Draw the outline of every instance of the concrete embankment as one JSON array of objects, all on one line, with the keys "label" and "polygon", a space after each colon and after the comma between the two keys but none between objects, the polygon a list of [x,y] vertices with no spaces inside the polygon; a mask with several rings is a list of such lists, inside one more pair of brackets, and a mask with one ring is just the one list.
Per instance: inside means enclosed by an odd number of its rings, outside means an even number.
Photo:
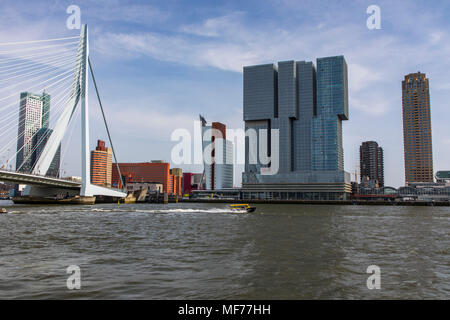
[{"label": "concrete embankment", "polygon": [[15,204],[19,204],[42,205],[94,205],[96,197],[82,197],[78,196],[74,197],[60,199],[56,198],[51,198],[27,196],[22,196],[18,197],[13,197],[12,200]]}]

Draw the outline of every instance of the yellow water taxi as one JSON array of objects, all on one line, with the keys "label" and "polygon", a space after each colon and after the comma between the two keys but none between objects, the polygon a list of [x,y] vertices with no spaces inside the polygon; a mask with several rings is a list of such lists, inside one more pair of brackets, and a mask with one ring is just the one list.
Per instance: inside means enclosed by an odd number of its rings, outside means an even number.
[{"label": "yellow water taxi", "polygon": [[231,204],[230,207],[232,211],[241,211],[245,210],[248,213],[254,212],[257,209],[254,207],[252,207],[248,204]]}]

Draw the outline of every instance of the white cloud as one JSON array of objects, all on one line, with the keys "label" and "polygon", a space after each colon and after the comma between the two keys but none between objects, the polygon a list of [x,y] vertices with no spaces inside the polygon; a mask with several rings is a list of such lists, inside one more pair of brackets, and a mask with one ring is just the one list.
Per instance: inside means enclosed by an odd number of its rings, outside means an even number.
[{"label": "white cloud", "polygon": [[[133,108],[120,111],[121,110],[115,111],[114,116],[110,119],[116,124],[116,128],[124,128],[123,130],[129,131],[130,127],[134,131],[135,135],[141,135],[144,133],[151,133],[151,140],[160,140],[165,141],[169,140],[172,132],[179,128],[184,128],[190,130],[193,125],[193,121],[196,120],[194,116],[190,114],[174,113],[165,113],[150,109],[144,110],[141,108]],[[191,127],[186,128],[187,124]],[[127,132],[128,135],[131,132]]]},{"label": "white cloud", "polygon": [[192,42],[179,36],[168,36],[154,33],[136,34],[117,34],[109,33],[99,38],[95,48],[103,53],[111,56],[123,58],[124,57],[132,58],[138,56],[147,56],[159,60],[179,63],[191,65],[198,67],[210,66],[225,70],[240,72],[243,65],[250,63],[255,59],[255,53],[235,44],[209,44]]},{"label": "white cloud", "polygon": [[185,25],[181,26],[180,31],[185,33],[199,36],[210,37],[217,37],[224,34],[230,33],[230,30],[237,31],[234,29],[241,24],[241,19],[243,16],[243,12],[234,12],[223,16],[211,18],[206,19],[203,23],[199,24],[195,24]]},{"label": "white cloud", "polygon": [[169,13],[161,10],[153,5],[145,4],[129,4],[125,5],[115,1],[108,0],[107,2],[101,5],[93,5],[82,10],[82,14],[86,14],[87,16],[106,21],[116,21],[140,24],[149,24],[164,21],[171,15]]},{"label": "white cloud", "polygon": [[433,45],[435,45],[440,43],[444,35],[443,34],[441,31],[433,31],[430,35],[430,43]]},{"label": "white cloud", "polygon": [[[119,59],[126,57],[131,58],[139,56],[197,67],[211,67],[234,72],[242,72],[242,66],[294,59],[299,60],[313,60],[318,57],[345,54],[349,66],[349,89],[351,108],[360,112],[374,116],[380,116],[396,108],[401,94],[400,83],[405,74],[417,71],[410,68],[421,69],[423,65],[434,66],[438,60],[441,64],[436,70],[440,70],[446,63],[445,56],[450,49],[450,45],[437,50],[433,47],[436,42],[445,40],[446,36],[434,29],[430,29],[429,34],[433,35],[431,41],[422,43],[420,48],[414,43],[404,42],[402,38],[391,33],[379,32],[368,33],[364,25],[347,24],[336,27],[325,27],[325,20],[320,29],[306,27],[287,29],[259,26],[249,26],[245,24],[245,14],[239,11],[219,17],[208,18],[201,23],[181,26],[179,33],[166,34],[154,32],[140,33],[107,33],[97,38],[94,48]],[[425,70],[429,74],[434,70]]]},{"label": "white cloud", "polygon": [[380,72],[374,69],[371,69],[368,67],[363,66],[359,64],[353,63],[349,63],[348,67],[349,79],[349,84],[350,90],[355,91],[355,92],[368,87],[372,83],[381,80],[382,76]]},{"label": "white cloud", "polygon": [[[349,102],[352,108],[356,109],[363,112],[373,116],[381,116],[385,114],[389,111],[389,106],[391,103],[391,101],[383,100],[372,100],[368,98],[361,100],[354,97],[350,97]],[[371,121],[373,120],[367,117],[367,121]]]}]

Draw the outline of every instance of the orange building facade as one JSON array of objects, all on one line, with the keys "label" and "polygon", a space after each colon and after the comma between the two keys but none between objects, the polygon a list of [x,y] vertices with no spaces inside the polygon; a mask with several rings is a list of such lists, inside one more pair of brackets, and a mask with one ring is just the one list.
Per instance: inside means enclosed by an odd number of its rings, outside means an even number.
[{"label": "orange building facade", "polygon": [[91,151],[91,183],[95,185],[110,187],[112,182],[112,148],[107,148],[104,141],[98,140],[97,146],[95,150]]},{"label": "orange building facade", "polygon": [[431,116],[431,112],[429,84],[429,80],[423,72],[408,74],[402,83],[403,122],[405,174],[406,185],[418,182],[434,182],[433,165],[432,142]]},{"label": "orange building facade", "polygon": [[[163,190],[165,193],[177,195],[182,195],[182,187],[181,183],[182,179],[182,174],[181,169],[170,169],[170,164],[161,162],[150,162],[145,163],[119,163],[120,171],[125,184],[133,182],[155,182],[163,184]],[[120,188],[122,187],[121,180],[115,163],[112,167],[112,186]]]}]

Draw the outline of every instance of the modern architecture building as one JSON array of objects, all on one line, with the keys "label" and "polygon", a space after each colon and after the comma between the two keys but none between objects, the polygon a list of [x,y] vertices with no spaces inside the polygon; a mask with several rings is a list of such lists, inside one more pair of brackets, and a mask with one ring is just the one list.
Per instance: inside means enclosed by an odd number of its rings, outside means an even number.
[{"label": "modern architecture building", "polygon": [[436,182],[426,183],[411,183],[407,186],[401,187],[398,190],[399,195],[404,199],[412,200],[425,201],[450,201],[450,184],[444,182],[434,183]]},{"label": "modern architecture building", "polygon": [[243,198],[305,199],[328,200],[345,199],[351,192],[350,174],[344,171],[342,135],[342,121],[348,120],[348,90],[347,65],[343,56],[337,56],[317,59],[317,70],[312,62],[279,61],[278,65],[270,64],[244,67],[244,95],[243,100],[246,135],[245,158],[246,162],[243,177]]},{"label": "modern architecture building", "polygon": [[[161,183],[163,186],[163,192],[165,193],[182,196],[182,188],[181,184],[182,174],[181,169],[176,170],[171,173],[170,164],[160,161],[151,161],[153,162],[139,163],[120,163],[118,164],[125,186],[129,183]],[[113,164],[112,169],[112,186],[118,188],[122,188],[121,178],[119,175],[116,164]]]},{"label": "modern architecture building", "polygon": [[[39,95],[27,92],[22,92],[20,95],[18,132],[17,145],[16,170],[20,172],[29,173],[33,170],[36,159],[36,149],[41,146],[34,143],[41,141],[35,139],[35,136],[41,128],[49,129],[50,105],[50,96],[44,92],[42,95]],[[44,138],[47,134],[43,134]]]},{"label": "modern architecture building", "polygon": [[191,195],[194,190],[200,190],[202,179],[203,173],[183,173],[182,186],[183,184],[183,195]]},{"label": "modern architecture building", "polygon": [[429,80],[424,73],[419,72],[406,75],[402,83],[403,124],[404,146],[405,176],[406,185],[413,183],[433,182],[433,165],[432,142],[431,119],[429,84]]},{"label": "modern architecture building", "polygon": [[91,184],[107,187],[111,187],[112,181],[112,149],[107,147],[104,141],[98,140],[96,149],[91,152]]},{"label": "modern architecture building", "polygon": [[367,178],[377,182],[378,187],[384,187],[384,158],[383,149],[379,146],[377,142],[373,141],[362,142],[362,144],[360,147],[360,168],[361,184]]},{"label": "modern architecture building", "polygon": [[9,198],[10,196],[10,192],[14,190],[14,185],[12,184],[1,182],[0,183],[0,200],[5,200]]},{"label": "modern architecture building", "polygon": [[0,190],[0,200],[5,200],[9,199],[9,194],[10,194],[9,190]]},{"label": "modern architecture building", "polygon": [[312,120],[313,144],[313,171],[343,171],[344,167],[342,129],[342,121],[349,119],[348,106],[348,78],[347,65],[343,56],[317,59],[317,100],[316,113]]},{"label": "modern architecture building", "polygon": [[202,128],[202,145],[204,168],[204,172],[205,186],[207,190],[218,190],[226,188],[233,188],[234,174],[233,168],[234,154],[234,146],[233,142],[226,139],[226,126],[219,122],[213,122],[211,126],[207,126],[206,120],[201,115],[200,117]]},{"label": "modern architecture building", "polygon": [[171,190],[170,194],[171,193],[177,195],[182,195],[182,190],[183,192],[182,185],[182,180],[183,174],[182,169],[178,168],[172,168],[174,169],[170,169],[169,182],[169,190]]},{"label": "modern architecture building", "polygon": [[438,171],[436,174],[436,182],[439,183],[450,183],[450,171],[448,170],[446,171]]}]

